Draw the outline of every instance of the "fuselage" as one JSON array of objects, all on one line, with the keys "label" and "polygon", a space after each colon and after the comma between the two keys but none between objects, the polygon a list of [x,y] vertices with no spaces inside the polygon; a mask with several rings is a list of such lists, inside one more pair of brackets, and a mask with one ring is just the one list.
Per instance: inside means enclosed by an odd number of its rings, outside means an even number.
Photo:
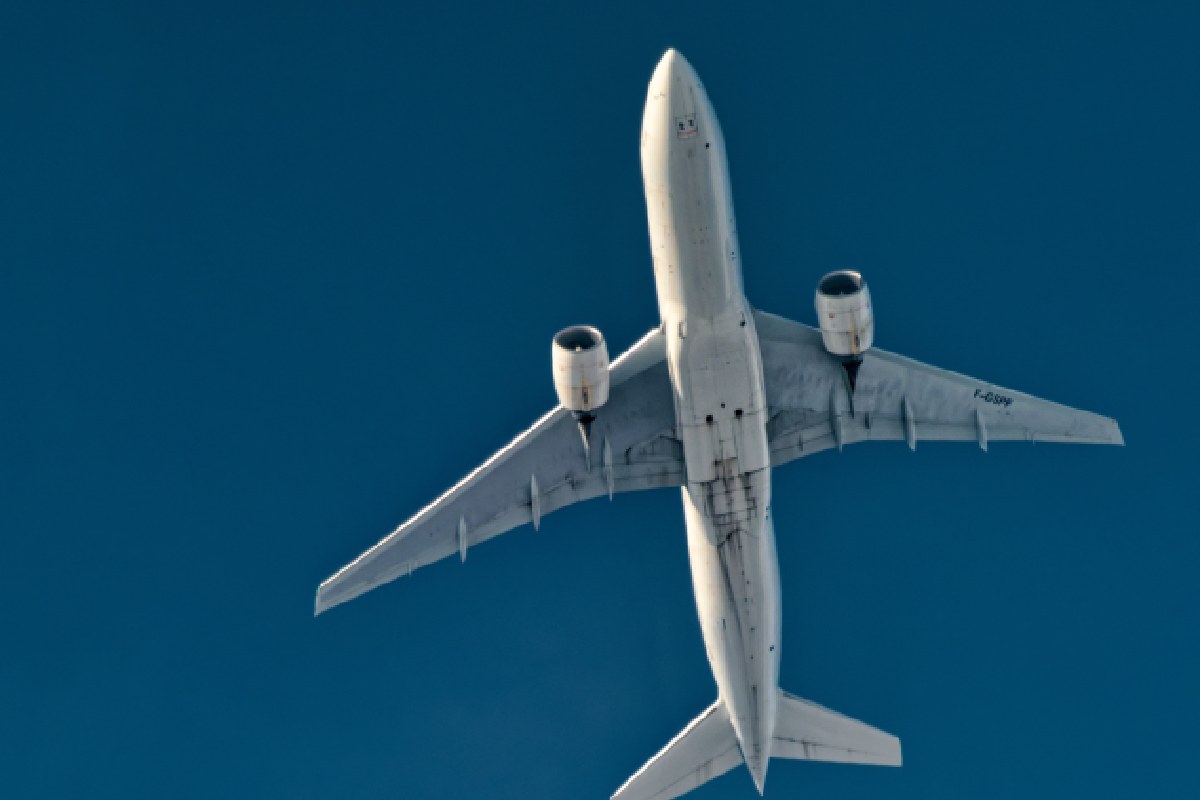
[{"label": "fuselage", "polygon": [[651,79],[643,119],[641,155],[657,293],[675,399],[677,431],[684,448],[687,477],[682,496],[694,590],[709,662],[746,762],[760,791],[768,763],[777,699],[780,627],[779,577],[770,507],[770,457],[766,433],[767,413],[760,348],[752,314],[744,296],[733,207],[723,138],[714,111],[695,72],[673,49],[664,56]]}]

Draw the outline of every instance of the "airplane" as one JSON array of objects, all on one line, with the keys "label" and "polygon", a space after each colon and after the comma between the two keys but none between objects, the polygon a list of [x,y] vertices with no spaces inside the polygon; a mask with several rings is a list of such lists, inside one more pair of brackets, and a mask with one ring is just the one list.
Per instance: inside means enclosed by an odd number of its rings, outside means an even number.
[{"label": "airplane", "polygon": [[817,329],[757,309],[745,299],[724,141],[710,100],[691,65],[673,48],[658,63],[649,85],[641,133],[641,157],[660,324],[610,364],[602,332],[585,324],[566,328],[552,338],[552,369],[559,405],[412,518],[319,586],[315,614],[455,553],[464,561],[470,548],[528,522],[538,529],[544,516],[576,502],[622,492],[679,486],[695,597],[706,652],[717,687],[717,698],[611,796],[613,800],[666,800],[680,796],[744,763],[761,796],[770,758],[900,766],[900,739],[780,689],[781,591],[771,506],[771,470],[793,460],[863,441],[904,441],[913,450],[921,439],[975,442],[985,452],[992,441],[1042,441],[1124,445],[1117,422],[873,348],[874,320],[869,288],[859,272],[842,269],[823,276],[816,289]]}]

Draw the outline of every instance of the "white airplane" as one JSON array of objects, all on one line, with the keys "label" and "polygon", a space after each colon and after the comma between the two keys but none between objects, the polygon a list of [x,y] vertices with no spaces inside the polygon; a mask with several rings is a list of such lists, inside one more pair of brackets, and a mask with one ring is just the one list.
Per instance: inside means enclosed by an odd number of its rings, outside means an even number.
[{"label": "white airplane", "polygon": [[443,495],[318,587],[316,614],[456,552],[464,561],[470,547],[570,504],[616,492],[680,486],[696,602],[708,658],[717,686],[717,699],[615,792],[612,800],[664,800],[677,797],[745,762],[761,795],[770,757],[898,766],[902,761],[898,738],[785,692],[778,687],[781,636],[780,583],[771,510],[771,468],[826,449],[869,440],[903,440],[913,449],[920,439],[971,441],[985,450],[991,440],[1124,444],[1116,422],[872,348],[874,326],[869,291],[860,274],[844,270],[824,276],[816,290],[817,329],[753,309],[745,298],[723,137],[705,90],[689,63],[674,49],[666,51],[651,79],[643,118],[641,156],[661,324],[609,365],[605,340],[594,326],[567,327],[552,339],[552,367],[559,405]]}]

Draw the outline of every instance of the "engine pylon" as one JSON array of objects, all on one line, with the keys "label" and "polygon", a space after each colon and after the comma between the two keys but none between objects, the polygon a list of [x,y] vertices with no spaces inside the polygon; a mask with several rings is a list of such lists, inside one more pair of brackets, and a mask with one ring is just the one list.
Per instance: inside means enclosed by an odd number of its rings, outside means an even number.
[{"label": "engine pylon", "polygon": [[583,442],[585,454],[585,461],[589,474],[592,466],[591,461],[590,447],[591,427],[596,418],[594,414],[584,411],[574,411],[573,413]]}]

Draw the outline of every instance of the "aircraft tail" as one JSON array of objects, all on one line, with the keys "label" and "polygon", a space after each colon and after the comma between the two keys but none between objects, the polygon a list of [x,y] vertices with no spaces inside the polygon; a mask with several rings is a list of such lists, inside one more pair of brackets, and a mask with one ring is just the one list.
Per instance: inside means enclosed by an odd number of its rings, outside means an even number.
[{"label": "aircraft tail", "polygon": [[688,792],[725,773],[742,762],[742,756],[727,712],[719,699],[687,726],[613,794],[611,800],[670,800]]},{"label": "aircraft tail", "polygon": [[[611,800],[672,800],[727,772],[744,761],[727,710],[719,699],[687,726],[613,794]],[[901,751],[899,738],[780,690],[770,756],[778,758],[892,766],[901,765]],[[762,792],[760,775],[755,781]]]},{"label": "aircraft tail", "polygon": [[889,766],[900,766],[902,761],[900,739],[868,725],[787,693],[780,690],[771,756],[780,758]]}]

